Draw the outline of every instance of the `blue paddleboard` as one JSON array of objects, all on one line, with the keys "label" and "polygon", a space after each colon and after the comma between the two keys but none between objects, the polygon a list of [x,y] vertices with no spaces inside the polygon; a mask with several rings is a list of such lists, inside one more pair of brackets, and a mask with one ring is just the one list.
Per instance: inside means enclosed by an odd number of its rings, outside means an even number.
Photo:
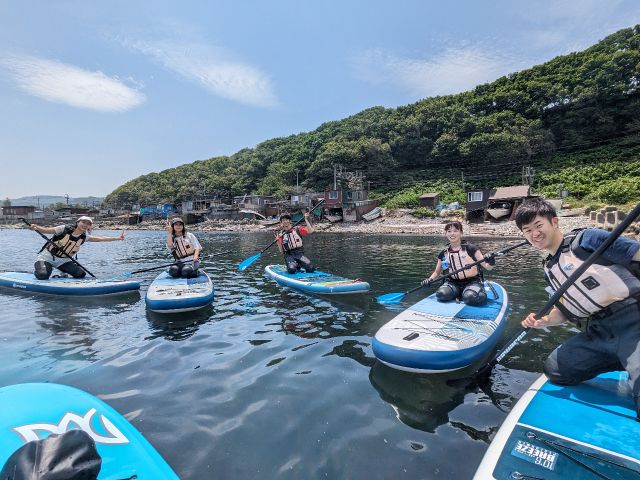
[{"label": "blue paddleboard", "polygon": [[132,280],[104,280],[89,278],[78,279],[70,277],[53,277],[46,280],[39,280],[32,273],[16,272],[4,272],[0,274],[0,286],[14,289],[14,290],[46,294],[80,296],[92,296],[117,294],[140,289],[140,282]]},{"label": "blue paddleboard", "polygon": [[148,288],[145,299],[147,307],[152,311],[160,313],[174,313],[190,311],[200,309],[212,303],[214,296],[214,288],[211,280],[205,272],[200,269],[198,277],[192,278],[173,278],[165,271],[157,276]]},{"label": "blue paddleboard", "polygon": [[294,274],[288,273],[286,267],[281,265],[270,265],[265,268],[265,273],[279,284],[298,289],[306,292],[318,294],[345,294],[364,293],[368,291],[370,287],[368,283],[357,279],[353,280],[317,270],[311,273],[300,271]]},{"label": "blue paddleboard", "polygon": [[626,479],[640,479],[640,422],[636,421],[636,412],[626,372],[610,372],[575,386],[555,386],[543,375],[527,390],[508,415],[489,447],[475,475],[474,480],[498,479],[502,480],[540,478],[547,480]]},{"label": "blue paddleboard", "polygon": [[390,367],[411,372],[423,372],[427,373],[444,372],[463,368],[481,359],[493,349],[499,338],[506,322],[509,306],[507,293],[502,286],[494,282],[484,282],[488,300],[483,306],[469,306],[460,302],[438,302],[435,293],[431,295],[405,310],[381,327],[374,336],[372,343],[373,352],[377,359]]},{"label": "blue paddleboard", "polygon": [[179,478],[149,442],[121,415],[107,404],[87,393],[72,387],[46,383],[28,383],[0,388],[0,470],[11,455],[27,442],[44,438],[51,434],[60,434],[72,429],[82,429],[94,439],[98,452],[102,459],[102,465],[98,480],[117,480],[133,478],[140,480],[171,480]]}]

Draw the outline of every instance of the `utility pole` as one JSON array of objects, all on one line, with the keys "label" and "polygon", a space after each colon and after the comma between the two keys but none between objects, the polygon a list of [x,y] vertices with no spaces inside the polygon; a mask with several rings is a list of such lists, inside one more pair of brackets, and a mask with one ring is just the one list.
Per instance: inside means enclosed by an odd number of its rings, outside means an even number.
[{"label": "utility pole", "polygon": [[462,171],[461,174],[462,189],[464,192],[465,188],[464,175],[464,171]]},{"label": "utility pole", "polygon": [[296,174],[296,193],[300,193],[299,188],[299,169],[297,169],[295,170]]},{"label": "utility pole", "polygon": [[333,165],[334,169],[334,186],[333,190],[336,191],[337,189],[337,168],[336,164]]},{"label": "utility pole", "polygon": [[534,182],[535,172],[534,168],[529,166],[525,167],[527,168],[523,167],[524,172],[523,173],[523,184],[525,184],[529,186],[532,186]]}]

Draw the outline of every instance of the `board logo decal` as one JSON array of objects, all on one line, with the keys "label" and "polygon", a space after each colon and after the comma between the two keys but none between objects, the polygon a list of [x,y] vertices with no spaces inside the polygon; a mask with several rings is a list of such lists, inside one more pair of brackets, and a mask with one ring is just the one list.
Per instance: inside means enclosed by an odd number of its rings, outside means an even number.
[{"label": "board logo decal", "polygon": [[108,435],[104,435],[96,431],[92,423],[93,418],[97,411],[95,408],[91,408],[82,416],[72,412],[66,412],[58,424],[46,423],[37,423],[29,424],[13,428],[13,430],[21,436],[25,443],[31,441],[41,439],[37,432],[49,432],[53,434],[61,434],[78,427],[90,435],[97,444],[127,444],[129,441],[116,426],[103,415],[99,413],[99,419],[103,429]]},{"label": "board logo decal", "polygon": [[530,462],[549,470],[554,470],[557,460],[558,455],[557,452],[543,448],[525,441],[518,440],[515,446],[511,452],[512,455]]}]

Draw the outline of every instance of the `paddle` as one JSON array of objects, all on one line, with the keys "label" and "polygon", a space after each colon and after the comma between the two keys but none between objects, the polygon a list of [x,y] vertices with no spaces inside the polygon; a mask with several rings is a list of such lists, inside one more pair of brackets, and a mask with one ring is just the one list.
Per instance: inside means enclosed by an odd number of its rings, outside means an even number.
[{"label": "paddle", "polygon": [[[173,266],[174,265],[178,265],[186,263],[193,262],[193,260],[190,260],[186,262],[177,262],[169,263],[157,266],[144,269],[137,270],[130,272],[122,274],[118,277],[128,277],[134,274],[146,272],[160,269]],[[232,253],[232,251],[226,251],[213,254],[209,254],[208,257],[213,257],[222,255]]]},{"label": "paddle", "polygon": [[388,293],[377,297],[376,301],[383,305],[396,304],[401,302],[407,294],[411,293],[429,285],[431,285],[441,280],[465,271],[481,263],[486,261],[486,258],[502,256],[512,250],[528,244],[527,240],[522,242],[505,248],[487,256],[482,258],[482,259],[450,272],[439,276],[434,279],[427,285],[420,285],[405,292]]},{"label": "paddle", "polygon": [[[33,230],[37,233],[43,238],[45,239],[47,243],[52,245],[61,252],[74,263],[81,268],[92,277],[95,278],[97,277],[86,268],[69,255],[62,249],[61,249],[56,245],[46,236],[40,232]],[[28,222],[25,218],[19,216],[19,220],[23,221],[26,225],[27,224],[30,228],[32,224]]]},{"label": "paddle", "polygon": [[[259,252],[252,256],[246,259],[239,264],[238,267],[241,272],[245,270],[252,264],[261,257],[262,254],[277,242],[282,235],[278,235],[269,245]],[[297,225],[303,221],[305,217],[303,216],[302,218],[293,224],[291,228],[295,227]],[[323,198],[318,204],[314,206],[311,210],[313,210],[319,206],[324,202]]]},{"label": "paddle", "polygon": [[[587,259],[583,264],[574,271],[571,275],[536,313],[536,317],[540,318],[549,312],[555,304],[567,290],[602,254],[626,229],[640,214],[640,204],[638,204],[628,215],[611,233],[607,238]],[[475,372],[472,376],[458,379],[447,380],[447,383],[452,386],[460,386],[465,385],[466,388],[471,388],[476,385],[480,386],[487,382],[493,367],[501,361],[526,335],[530,329],[528,328],[523,328],[510,340],[508,344],[495,354],[493,358],[485,365]]]}]

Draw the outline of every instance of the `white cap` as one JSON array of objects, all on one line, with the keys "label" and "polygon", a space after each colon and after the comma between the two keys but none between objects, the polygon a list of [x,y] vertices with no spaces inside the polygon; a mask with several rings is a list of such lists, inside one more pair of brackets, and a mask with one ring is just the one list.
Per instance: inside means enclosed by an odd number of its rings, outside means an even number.
[{"label": "white cap", "polygon": [[78,218],[76,222],[77,223],[81,221],[87,221],[93,225],[93,219],[90,217],[86,216],[82,216]]}]

